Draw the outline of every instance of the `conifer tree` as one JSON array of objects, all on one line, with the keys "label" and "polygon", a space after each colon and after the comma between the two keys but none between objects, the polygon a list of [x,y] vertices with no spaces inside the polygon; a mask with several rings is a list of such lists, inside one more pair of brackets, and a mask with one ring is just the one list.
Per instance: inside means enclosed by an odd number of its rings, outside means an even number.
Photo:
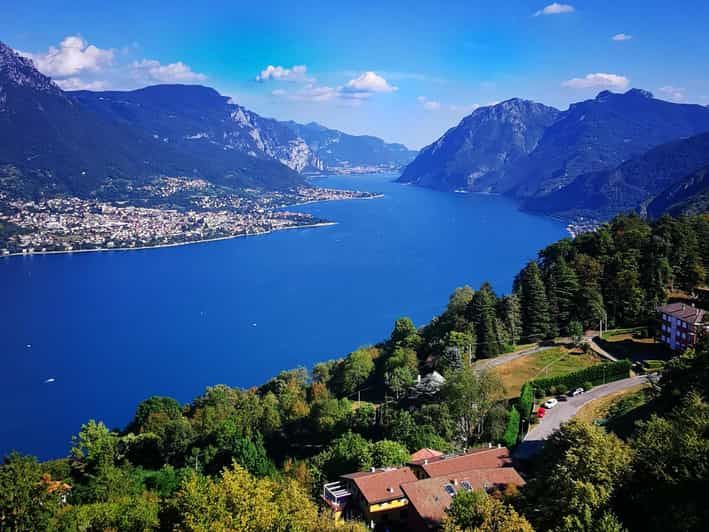
[{"label": "conifer tree", "polygon": [[527,341],[535,341],[550,337],[550,311],[545,289],[540,270],[536,262],[532,261],[522,271],[517,283],[518,290],[522,312],[522,324],[523,338]]},{"label": "conifer tree", "polygon": [[485,282],[481,287],[479,291],[475,293],[468,307],[468,315],[475,328],[475,332],[477,347],[476,353],[479,358],[487,358],[495,356],[503,352],[503,348],[498,329],[496,312],[497,298],[489,283]]}]

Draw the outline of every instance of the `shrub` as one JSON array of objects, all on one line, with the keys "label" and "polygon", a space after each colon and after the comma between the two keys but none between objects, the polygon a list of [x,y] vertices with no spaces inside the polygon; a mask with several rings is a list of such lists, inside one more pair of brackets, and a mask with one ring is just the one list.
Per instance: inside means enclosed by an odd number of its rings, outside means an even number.
[{"label": "shrub", "polygon": [[[628,360],[621,360],[616,362],[606,363],[593,366],[574,372],[563,375],[538,379],[529,382],[535,388],[535,393],[539,396],[540,391],[547,391],[553,386],[565,385],[569,390],[581,386],[586,389],[590,389],[595,385],[605,382],[610,382],[628,377],[632,363]],[[592,385],[588,388],[585,386],[590,383]]]},{"label": "shrub", "polygon": [[569,390],[568,386],[567,386],[563,383],[556,386],[556,394],[566,394]]},{"label": "shrub", "polygon": [[505,446],[510,448],[517,444],[520,428],[520,415],[517,409],[513,405],[508,413],[507,426],[505,432],[503,435],[502,440]]},{"label": "shrub", "polygon": [[592,389],[594,385],[593,384],[593,383],[589,381],[585,381],[587,382],[582,383],[581,387],[584,388],[585,391],[588,391]]},{"label": "shrub", "polygon": [[530,384],[531,383],[524,383],[522,387],[520,392],[519,405],[519,412],[523,418],[528,418],[531,414],[533,408],[534,402],[534,390]]}]

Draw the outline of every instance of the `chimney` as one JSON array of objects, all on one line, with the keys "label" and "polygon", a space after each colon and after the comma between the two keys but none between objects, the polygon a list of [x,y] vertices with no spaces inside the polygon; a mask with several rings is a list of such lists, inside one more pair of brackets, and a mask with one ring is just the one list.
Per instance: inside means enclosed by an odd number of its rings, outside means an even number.
[{"label": "chimney", "polygon": [[499,442],[497,445],[498,450],[499,449],[501,448],[501,444]]},{"label": "chimney", "polygon": [[417,376],[417,383],[419,383],[420,385],[421,381],[421,376],[419,373]]},{"label": "chimney", "polygon": [[375,467],[371,467],[370,472],[372,472],[372,473],[376,472],[376,468]]},{"label": "chimney", "polygon": [[456,480],[455,478],[451,480],[451,483],[455,486],[459,485],[458,484],[457,478]]},{"label": "chimney", "polygon": [[427,465],[428,463],[428,459],[424,459],[424,465]]},{"label": "chimney", "polygon": [[488,448],[492,448],[492,443],[488,443]]}]

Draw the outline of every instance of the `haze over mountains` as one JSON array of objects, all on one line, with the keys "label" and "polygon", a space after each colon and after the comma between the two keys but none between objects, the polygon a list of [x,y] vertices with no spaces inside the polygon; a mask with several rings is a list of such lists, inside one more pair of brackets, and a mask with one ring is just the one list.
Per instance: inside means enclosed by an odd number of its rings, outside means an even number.
[{"label": "haze over mountains", "polygon": [[410,161],[415,153],[398,144],[388,144],[374,137],[349,135],[314,124],[303,125],[261,117],[207,87],[179,85],[159,85],[133,91],[65,92],[35,68],[31,61],[0,42],[0,183],[3,191],[24,197],[56,193],[88,195],[110,182],[173,175],[202,178],[233,187],[284,188],[304,183],[303,173],[347,169],[359,166],[376,166],[395,168]]},{"label": "haze over mountains", "polygon": [[[516,197],[528,208],[550,214],[559,214],[570,217],[580,215],[606,217],[620,211],[635,208],[677,181],[709,163],[709,150],[703,139],[687,142],[674,142],[709,130],[709,108],[698,105],[678,104],[655,99],[649,92],[633,88],[622,95],[603,91],[594,99],[573,104],[564,112],[528,101],[515,99],[477,109],[437,141],[423,149],[415,160],[404,169],[400,181],[446,190],[501,193]],[[664,143],[670,143],[657,153],[649,151]],[[628,183],[619,186],[627,172]],[[629,160],[636,161],[626,166],[618,166]]]}]

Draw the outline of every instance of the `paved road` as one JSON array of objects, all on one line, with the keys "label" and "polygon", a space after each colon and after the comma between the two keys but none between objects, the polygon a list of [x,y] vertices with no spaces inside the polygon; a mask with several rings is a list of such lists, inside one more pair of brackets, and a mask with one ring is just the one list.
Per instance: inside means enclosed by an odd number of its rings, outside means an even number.
[{"label": "paved road", "polygon": [[501,355],[494,358],[480,360],[475,362],[473,367],[477,371],[484,371],[522,357],[553,348],[554,346],[546,346],[542,347],[536,347]]},{"label": "paved road", "polygon": [[557,406],[547,411],[541,422],[526,434],[524,441],[515,449],[515,455],[521,459],[528,458],[540,450],[543,445],[543,441],[563,423],[571,419],[581,407],[591,401],[634,386],[648,382],[648,375],[642,375],[620,380],[598,386],[587,392],[578,396],[569,398],[564,402],[559,402]]}]

